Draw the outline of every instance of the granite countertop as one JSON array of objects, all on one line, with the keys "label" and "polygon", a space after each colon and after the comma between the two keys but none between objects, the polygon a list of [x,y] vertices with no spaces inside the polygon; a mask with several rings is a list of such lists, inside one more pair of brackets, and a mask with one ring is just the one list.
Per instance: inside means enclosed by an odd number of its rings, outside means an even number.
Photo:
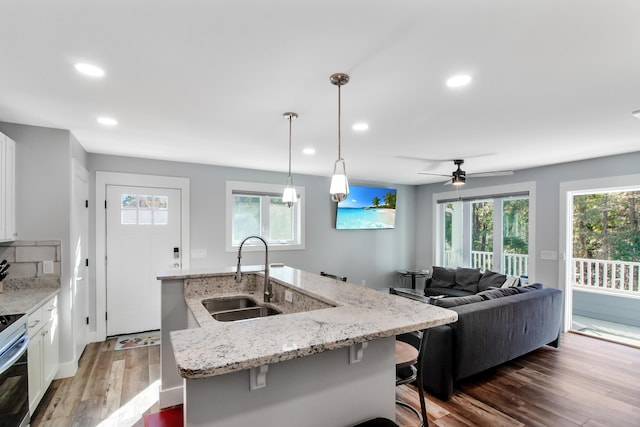
[{"label": "granite countertop", "polygon": [[60,288],[29,288],[9,289],[5,288],[0,295],[0,315],[27,313],[28,315],[41,305],[47,300],[60,292]]},{"label": "granite countertop", "polygon": [[[424,303],[324,277],[289,267],[271,267],[271,277],[277,282],[284,284],[298,292],[316,297],[324,301],[332,302],[336,307],[266,317],[239,322],[219,322],[211,318],[199,302],[207,296],[203,293],[186,296],[187,305],[201,327],[171,332],[171,339],[180,376],[190,379],[210,377],[346,347],[356,344],[450,323],[457,321],[457,312]],[[235,269],[230,267],[213,271],[183,271],[158,274],[160,280],[185,280],[232,275]],[[261,276],[258,280],[258,290],[262,290]],[[218,296],[222,294],[213,292],[209,296]],[[253,271],[257,268],[242,268]]]}]

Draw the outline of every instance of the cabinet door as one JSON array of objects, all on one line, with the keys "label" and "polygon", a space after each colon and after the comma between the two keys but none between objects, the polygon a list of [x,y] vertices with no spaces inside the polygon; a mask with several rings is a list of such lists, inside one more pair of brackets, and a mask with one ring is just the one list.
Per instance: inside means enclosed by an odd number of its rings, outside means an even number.
[{"label": "cabinet door", "polygon": [[0,241],[4,241],[7,240],[5,235],[6,233],[6,201],[5,203],[6,195],[5,161],[6,157],[5,150],[6,144],[6,136],[0,132]]},{"label": "cabinet door", "polygon": [[0,132],[0,241],[7,241],[14,240],[16,235],[15,222],[15,142]]},{"label": "cabinet door", "polygon": [[59,358],[58,353],[59,349],[58,328],[57,315],[54,315],[52,319],[46,324],[42,332],[43,346],[43,377],[44,381],[43,385],[44,391],[48,388],[56,374],[57,374]]},{"label": "cabinet door", "polygon": [[16,236],[15,219],[15,153],[16,147],[15,142],[11,139],[5,136],[5,171],[5,200],[5,238],[8,240],[15,240]]},{"label": "cabinet door", "polygon": [[30,412],[33,414],[44,393],[43,382],[43,365],[42,361],[43,353],[43,341],[41,333],[36,333],[30,340],[28,347],[28,370],[29,404]]}]

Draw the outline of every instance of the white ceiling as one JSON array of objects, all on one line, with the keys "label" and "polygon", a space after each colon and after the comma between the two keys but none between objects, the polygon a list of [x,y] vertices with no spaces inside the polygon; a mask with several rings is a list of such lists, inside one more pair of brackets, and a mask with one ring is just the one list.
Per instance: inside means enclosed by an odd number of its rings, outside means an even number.
[{"label": "white ceiling", "polygon": [[[328,81],[331,74],[346,71],[352,79],[342,90],[343,153],[350,179],[406,184],[419,184],[443,180],[416,173],[422,170],[447,174],[453,170],[453,163],[418,160],[464,158],[467,173],[524,168],[640,150],[640,121],[630,113],[640,109],[640,0],[364,0],[356,1],[128,0],[2,0],[0,7],[0,121],[69,129],[88,152],[191,162],[287,172],[288,126],[281,113],[292,110],[301,116],[293,124],[293,173],[330,176],[337,153],[337,88]],[[107,73],[101,80],[80,75],[72,68],[75,62],[89,62],[103,67]],[[471,74],[472,83],[464,88],[448,89],[444,80],[455,74]],[[114,116],[120,123],[112,129],[95,122],[98,115]],[[357,121],[369,122],[369,131],[356,134],[350,126]],[[315,156],[301,154],[303,147],[315,147]]]}]

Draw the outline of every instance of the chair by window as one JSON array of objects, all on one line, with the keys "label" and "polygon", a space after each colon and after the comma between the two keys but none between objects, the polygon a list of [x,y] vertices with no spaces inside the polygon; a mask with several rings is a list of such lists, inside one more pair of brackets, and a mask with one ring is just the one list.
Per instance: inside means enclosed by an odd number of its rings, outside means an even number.
[{"label": "chair by window", "polygon": [[326,277],[333,278],[333,279],[345,282],[347,281],[347,277],[345,276],[340,276],[323,272],[320,272],[320,275]]}]

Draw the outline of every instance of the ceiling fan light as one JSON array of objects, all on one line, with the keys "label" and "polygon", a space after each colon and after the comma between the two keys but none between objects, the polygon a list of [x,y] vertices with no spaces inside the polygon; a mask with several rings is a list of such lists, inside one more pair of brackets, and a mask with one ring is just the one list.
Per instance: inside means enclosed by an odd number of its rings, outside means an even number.
[{"label": "ceiling fan light", "polygon": [[460,176],[455,176],[453,177],[452,178],[452,185],[460,186],[465,184],[465,178]]}]

